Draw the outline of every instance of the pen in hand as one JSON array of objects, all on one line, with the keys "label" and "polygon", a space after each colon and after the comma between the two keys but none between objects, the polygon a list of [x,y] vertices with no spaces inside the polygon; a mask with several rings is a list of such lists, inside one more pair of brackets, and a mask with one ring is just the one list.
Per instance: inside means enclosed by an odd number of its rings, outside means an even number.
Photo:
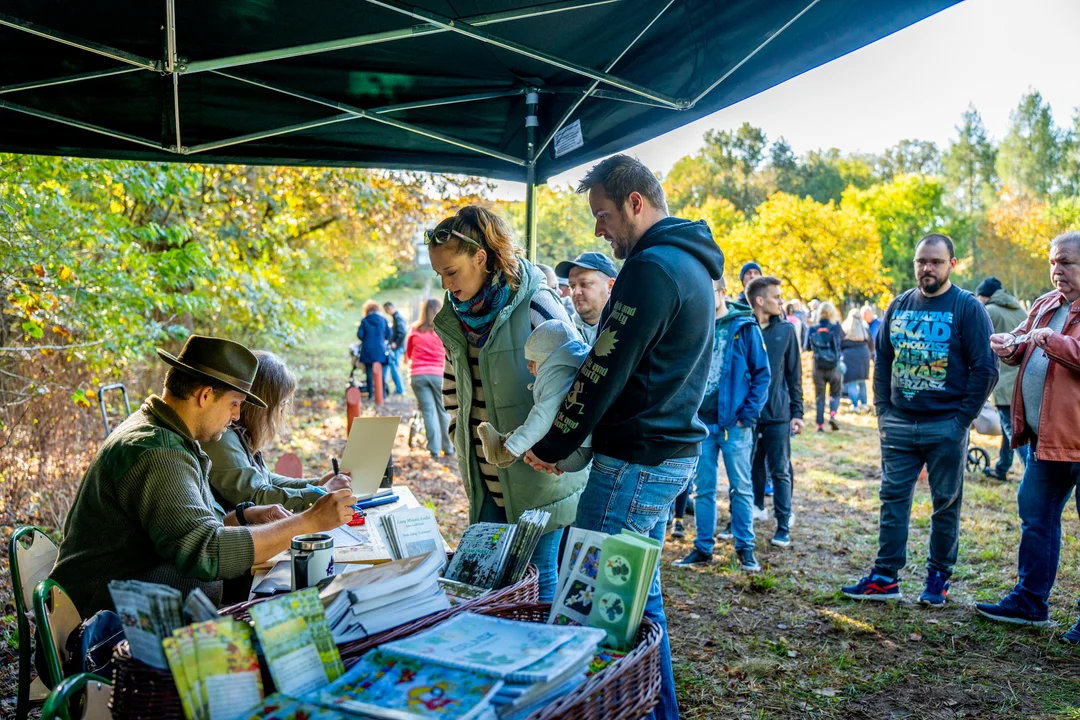
[{"label": "pen in hand", "polygon": [[332,460],[332,468],[335,476],[340,474],[340,468],[338,459],[335,456]]}]

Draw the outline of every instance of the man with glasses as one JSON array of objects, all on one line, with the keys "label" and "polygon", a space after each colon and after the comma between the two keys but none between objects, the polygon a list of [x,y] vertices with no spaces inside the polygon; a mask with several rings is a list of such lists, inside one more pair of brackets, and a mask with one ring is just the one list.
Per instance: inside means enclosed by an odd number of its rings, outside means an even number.
[{"label": "man with glasses", "polygon": [[918,286],[901,294],[887,308],[876,343],[874,390],[882,457],[882,480],[880,490],[879,552],[872,571],[855,585],[842,588],[843,595],[857,600],[892,600],[901,598],[898,573],[905,565],[911,505],[915,486],[924,465],[927,469],[933,505],[926,584],[918,602],[937,608],[945,605],[950,576],[957,559],[960,513],[969,430],[998,379],[997,363],[989,342],[992,329],[987,313],[972,294],[953,285],[949,278],[957,263],[952,240],[943,234],[931,233],[921,239],[915,249],[914,269]]}]

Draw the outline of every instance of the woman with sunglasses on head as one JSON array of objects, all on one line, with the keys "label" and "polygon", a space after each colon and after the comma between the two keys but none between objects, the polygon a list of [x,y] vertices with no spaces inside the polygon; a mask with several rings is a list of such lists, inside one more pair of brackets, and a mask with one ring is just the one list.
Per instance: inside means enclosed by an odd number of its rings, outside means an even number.
[{"label": "woman with sunglasses on head", "polygon": [[522,425],[533,405],[532,380],[524,353],[525,341],[535,327],[551,319],[572,323],[557,295],[546,284],[544,273],[525,259],[506,222],[483,207],[467,206],[426,233],[431,266],[441,279],[448,296],[435,320],[435,329],[447,349],[443,391],[445,407],[450,414],[450,429],[470,506],[470,522],[515,522],[523,511],[536,508],[552,513],[549,524],[532,557],[540,572],[540,601],[552,601],[558,576],[558,550],[564,528],[574,523],[578,499],[587,481],[587,471],[557,475],[537,472],[520,460],[503,469],[485,462],[478,426],[487,421],[502,433]]}]

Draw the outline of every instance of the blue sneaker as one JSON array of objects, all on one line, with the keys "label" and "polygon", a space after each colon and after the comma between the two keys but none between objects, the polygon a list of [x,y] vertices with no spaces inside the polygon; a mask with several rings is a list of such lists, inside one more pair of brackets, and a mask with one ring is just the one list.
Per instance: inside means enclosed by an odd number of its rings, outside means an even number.
[{"label": "blue sneaker", "polygon": [[1061,635],[1059,639],[1064,643],[1074,645],[1080,645],[1080,617],[1070,630]]},{"label": "blue sneaker", "polygon": [[784,548],[790,547],[791,543],[790,532],[786,529],[778,529],[770,541],[771,545]]},{"label": "blue sneaker", "polygon": [[890,578],[872,571],[869,575],[862,578],[856,585],[843,587],[841,589],[842,594],[850,599],[880,601],[897,600],[902,598],[898,583],[900,578]]},{"label": "blue sneaker", "polygon": [[996,604],[982,603],[976,603],[976,611],[981,615],[994,621],[1018,625],[1029,625],[1037,627],[1042,627],[1048,624],[1048,615],[1034,615],[1018,607],[1010,594]]},{"label": "blue sneaker", "polygon": [[713,562],[712,555],[705,553],[694,547],[687,556],[672,563],[672,567],[691,567],[710,564]]},{"label": "blue sneaker", "polygon": [[925,588],[919,597],[918,602],[921,604],[933,607],[943,607],[946,602],[947,593],[950,586],[947,575],[940,571],[933,569],[928,569],[928,574]]},{"label": "blue sneaker", "polygon": [[774,496],[774,490],[773,483],[771,479],[767,479],[765,484],[764,495],[767,496]]}]

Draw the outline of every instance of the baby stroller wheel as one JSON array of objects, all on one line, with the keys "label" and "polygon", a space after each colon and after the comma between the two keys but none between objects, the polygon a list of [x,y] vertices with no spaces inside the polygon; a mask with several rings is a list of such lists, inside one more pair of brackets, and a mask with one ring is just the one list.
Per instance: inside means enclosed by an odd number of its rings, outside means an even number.
[{"label": "baby stroller wheel", "polygon": [[969,473],[977,474],[990,466],[990,456],[988,452],[982,448],[977,446],[969,448],[967,453],[966,468]]}]

